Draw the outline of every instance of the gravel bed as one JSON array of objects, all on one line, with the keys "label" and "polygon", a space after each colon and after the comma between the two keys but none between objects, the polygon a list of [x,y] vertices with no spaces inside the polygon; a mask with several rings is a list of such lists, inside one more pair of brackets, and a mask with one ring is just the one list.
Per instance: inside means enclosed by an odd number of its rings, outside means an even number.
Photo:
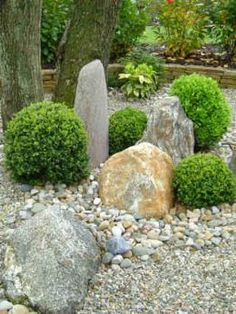
[{"label": "gravel bed", "polygon": [[[0,145],[0,303],[5,297],[1,279],[6,238],[12,230],[38,212],[56,204],[65,209],[74,212],[78,218],[87,224],[95,236],[103,252],[103,264],[91,284],[83,309],[78,312],[83,314],[170,313],[177,313],[181,314],[194,313],[236,313],[236,204],[231,205],[225,204],[207,209],[197,209],[192,212],[178,213],[173,209],[169,216],[162,220],[149,220],[131,215],[121,210],[104,208],[99,198],[97,177],[101,169],[94,169],[88,180],[82,184],[68,187],[62,184],[56,185],[47,184],[42,187],[17,184],[11,181],[3,166],[3,145]],[[109,114],[128,105],[135,106],[149,113],[152,105],[167,94],[169,86],[165,87],[148,101],[126,101],[121,94],[114,90],[109,92]],[[226,95],[233,108],[234,116],[232,126],[214,151],[227,160],[232,154],[232,148],[227,142],[236,142],[236,90],[225,90]],[[123,255],[107,253],[107,243],[113,234],[117,234],[117,229],[130,247],[130,251]]]}]

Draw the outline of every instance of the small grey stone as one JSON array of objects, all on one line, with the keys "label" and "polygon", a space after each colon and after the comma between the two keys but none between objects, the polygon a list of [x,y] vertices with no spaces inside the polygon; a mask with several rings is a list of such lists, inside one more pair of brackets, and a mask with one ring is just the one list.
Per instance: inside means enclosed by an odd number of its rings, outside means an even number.
[{"label": "small grey stone", "polygon": [[218,214],[220,211],[218,207],[214,206],[212,206],[211,210],[212,208],[212,211],[213,214]]},{"label": "small grey stone", "polygon": [[113,236],[120,237],[122,234],[122,230],[119,226],[115,226],[112,228],[112,232]]},{"label": "small grey stone", "polygon": [[136,246],[132,248],[132,251],[135,256],[151,255],[152,254],[156,251],[152,249],[151,248],[140,245],[136,245]]},{"label": "small grey stone", "polygon": [[123,254],[129,251],[130,249],[130,247],[128,243],[122,236],[118,237],[116,236],[114,236],[108,240],[107,243],[107,251],[113,254],[113,255],[122,254]]},{"label": "small grey stone", "polygon": [[46,206],[44,204],[40,203],[35,203],[32,208],[31,211],[35,214],[40,212],[46,209]]},{"label": "small grey stone", "polygon": [[115,255],[117,256],[113,257],[112,262],[112,264],[115,264],[120,265],[123,259],[122,255]]},{"label": "small grey stone", "polygon": [[147,261],[149,259],[149,255],[143,255],[139,257],[141,258],[140,259],[143,261]]},{"label": "small grey stone", "polygon": [[35,189],[32,189],[31,192],[32,197],[33,196],[39,193],[39,190]]},{"label": "small grey stone", "polygon": [[120,265],[120,267],[125,269],[126,268],[130,268],[132,265],[132,263],[130,259],[126,258],[124,259],[123,259]]},{"label": "small grey stone", "polygon": [[22,192],[27,193],[25,192],[30,192],[32,190],[32,186],[28,184],[21,184],[20,189]]},{"label": "small grey stone", "polygon": [[221,238],[217,237],[213,237],[211,240],[212,243],[217,246],[220,244],[221,240]]},{"label": "small grey stone", "polygon": [[30,219],[32,217],[32,213],[29,211],[25,211],[23,210],[19,212],[19,215],[20,219],[25,220]]},{"label": "small grey stone", "polygon": [[114,256],[110,252],[106,252],[103,257],[102,262],[104,264],[110,264]]},{"label": "small grey stone", "polygon": [[0,302],[0,311],[6,310],[7,311],[13,308],[13,304],[10,302],[6,300],[2,300],[4,301]]},{"label": "small grey stone", "polygon": [[140,213],[135,213],[133,216],[135,220],[139,221],[140,220],[144,218],[143,215],[139,214]]}]

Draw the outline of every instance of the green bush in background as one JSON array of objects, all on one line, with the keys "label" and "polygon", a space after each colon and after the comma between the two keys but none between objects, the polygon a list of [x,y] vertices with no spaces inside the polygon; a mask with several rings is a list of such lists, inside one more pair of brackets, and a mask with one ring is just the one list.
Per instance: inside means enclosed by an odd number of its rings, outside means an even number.
[{"label": "green bush in background", "polygon": [[182,160],[176,167],[173,180],[173,186],[174,192],[178,200],[185,205],[194,208],[200,208],[214,205],[218,205],[225,202],[234,202],[236,199],[236,179],[231,170],[227,166],[222,159],[214,155],[197,153],[199,154],[190,156]]},{"label": "green bush in background", "polygon": [[43,0],[42,16],[41,29],[41,48],[42,64],[46,66],[46,65],[50,65],[54,66],[56,62],[56,54],[58,47],[59,43],[64,32],[65,28],[69,15],[69,13],[73,0]]},{"label": "green bush in background", "polygon": [[190,75],[183,75],[176,79],[173,83],[170,90],[170,95],[177,95],[188,118],[190,118],[193,122],[194,131],[197,149],[207,149],[216,144],[222,137],[231,123],[231,116],[230,107],[223,93],[218,86],[217,82],[211,78],[197,74]]},{"label": "green bush in background", "polygon": [[186,1],[180,0],[175,0],[171,3],[165,0],[161,0],[157,1],[153,1],[152,9],[155,13],[160,24],[156,27],[157,39],[158,42],[165,45],[165,51],[166,55],[174,57],[186,57],[193,49],[201,47],[204,42],[208,23],[208,18],[203,9],[204,8],[202,0],[190,0]]},{"label": "green bush in background", "polygon": [[147,117],[145,113],[135,108],[130,107],[126,107],[126,108],[113,113],[109,120],[109,150],[110,156],[129,147],[135,144],[142,136],[147,123]]},{"label": "green bush in background", "polygon": [[211,0],[208,6],[208,12],[212,23],[211,28],[211,35],[214,39],[214,42],[219,45],[222,49],[226,51],[226,58],[229,63],[236,54],[236,0]]},{"label": "green bush in background", "polygon": [[142,3],[139,1],[127,0],[123,0],[116,28],[111,51],[111,59],[115,60],[120,57],[125,55],[138,41],[145,29],[150,19],[149,15],[147,10],[148,6],[145,1]]},{"label": "green bush in background", "polygon": [[87,176],[88,172],[87,135],[83,124],[80,118],[75,115],[74,111],[63,104],[48,102],[31,104],[16,114],[9,124],[5,136],[5,147],[6,165],[15,179],[20,182],[39,183],[43,183],[49,181],[53,183],[62,182],[68,184],[81,179]]}]

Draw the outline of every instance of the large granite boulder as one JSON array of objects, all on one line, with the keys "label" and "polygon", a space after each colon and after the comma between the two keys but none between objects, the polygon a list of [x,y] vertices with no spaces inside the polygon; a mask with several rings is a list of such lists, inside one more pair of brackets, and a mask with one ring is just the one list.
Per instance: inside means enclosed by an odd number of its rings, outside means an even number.
[{"label": "large granite boulder", "polygon": [[173,205],[173,197],[171,185],[172,184],[173,164],[170,157],[155,146],[148,143],[142,143],[131,147],[110,157],[102,169],[99,179],[99,191],[102,201],[105,206],[115,207],[129,211],[133,213],[138,213],[145,216],[161,218],[167,214],[169,210]]},{"label": "large granite boulder", "polygon": [[89,135],[89,150],[91,167],[93,168],[104,162],[108,157],[108,123],[107,100],[107,89],[105,77],[104,68],[100,60],[95,60],[82,68],[79,74],[74,107],[76,112],[83,120]]},{"label": "large granite boulder", "polygon": [[16,229],[10,238],[5,257],[4,283],[8,297],[15,302],[24,303],[33,307],[41,313],[58,314],[66,313],[71,314],[76,313],[81,306],[86,295],[89,281],[97,271],[100,260],[100,253],[95,240],[89,230],[70,213],[57,208],[50,208],[41,212]]},{"label": "large granite boulder", "polygon": [[146,129],[142,138],[138,143],[144,142],[148,142],[156,146],[171,156],[174,164],[178,164],[180,160],[189,155],[193,154],[194,150],[194,139],[193,124],[191,120],[187,118],[186,114],[182,108],[178,97],[174,96],[172,97],[167,97],[161,100],[152,110],[149,117]]}]

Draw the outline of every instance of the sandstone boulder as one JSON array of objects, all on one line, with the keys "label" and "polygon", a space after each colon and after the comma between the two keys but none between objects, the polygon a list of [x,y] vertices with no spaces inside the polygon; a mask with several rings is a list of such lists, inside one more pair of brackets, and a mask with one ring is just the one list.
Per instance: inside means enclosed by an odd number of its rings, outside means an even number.
[{"label": "sandstone boulder", "polygon": [[115,207],[129,211],[133,213],[138,213],[145,216],[161,218],[167,214],[169,210],[173,205],[173,197],[171,185],[172,184],[173,164],[170,157],[155,146],[148,143],[142,143],[131,147],[110,157],[102,169],[99,180],[99,190],[102,201],[105,206]]},{"label": "sandstone boulder", "polygon": [[51,208],[41,212],[16,229],[10,238],[5,257],[4,284],[6,291],[8,297],[15,302],[21,302],[25,300],[26,305],[30,305],[41,313],[59,314],[70,313],[76,313],[82,304],[87,292],[88,283],[98,269],[100,258],[100,253],[94,238],[86,226],[76,220],[71,213],[65,212],[58,208]]},{"label": "sandstone boulder", "polygon": [[167,97],[161,100],[152,110],[149,117],[146,129],[142,138],[138,143],[144,142],[148,142],[156,146],[171,156],[172,159],[175,165],[182,159],[187,156],[193,154],[194,150],[194,139],[193,124],[191,120],[187,118],[186,114],[182,108],[178,97],[174,96],[172,97]]},{"label": "sandstone boulder", "polygon": [[93,168],[99,166],[99,164],[104,162],[108,157],[108,124],[107,101],[107,89],[104,70],[103,66],[100,60],[95,60],[84,66],[81,70],[79,74],[74,107],[76,112],[83,120],[89,135],[89,151],[91,167]]}]

